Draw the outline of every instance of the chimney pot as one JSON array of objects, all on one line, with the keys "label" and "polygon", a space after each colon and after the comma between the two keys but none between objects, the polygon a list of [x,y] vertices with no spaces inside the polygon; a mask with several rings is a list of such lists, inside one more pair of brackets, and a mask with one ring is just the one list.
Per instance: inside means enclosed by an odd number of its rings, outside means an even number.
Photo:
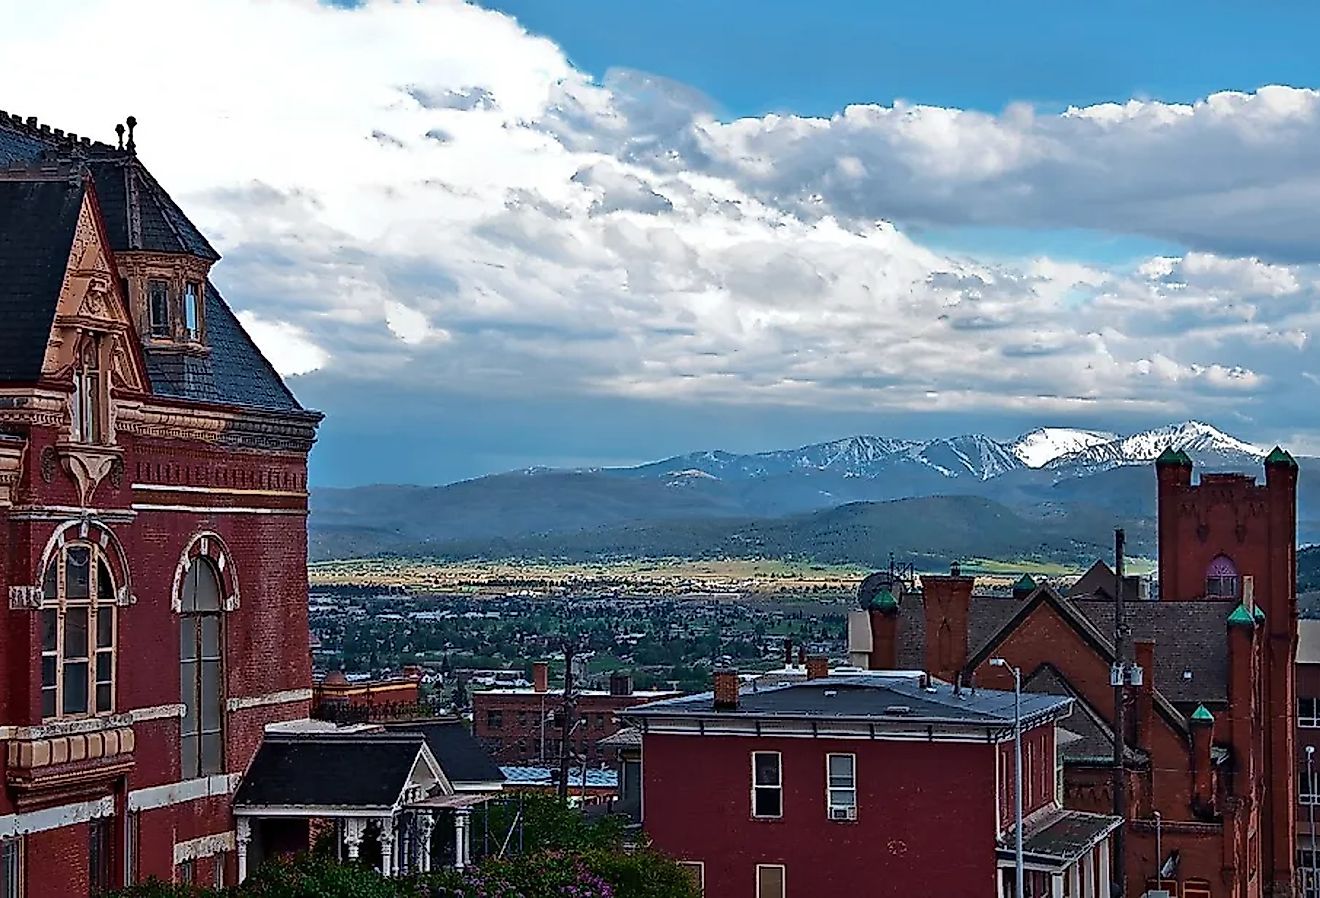
[{"label": "chimney pot", "polygon": [[807,679],[812,680],[824,678],[828,677],[829,673],[828,657],[821,655],[812,655],[807,658],[806,665]]},{"label": "chimney pot", "polygon": [[724,669],[715,671],[714,678],[714,699],[713,703],[716,710],[736,710],[739,703],[739,678],[736,671],[728,669]]},{"label": "chimney pot", "polygon": [[538,693],[546,693],[548,690],[548,663],[544,661],[538,661],[533,663],[533,684],[534,692]]}]

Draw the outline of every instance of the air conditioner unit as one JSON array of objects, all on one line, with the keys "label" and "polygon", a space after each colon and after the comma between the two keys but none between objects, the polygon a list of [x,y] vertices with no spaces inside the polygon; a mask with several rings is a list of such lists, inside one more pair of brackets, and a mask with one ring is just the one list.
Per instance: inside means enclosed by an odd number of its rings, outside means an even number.
[{"label": "air conditioner unit", "polygon": [[856,808],[847,806],[835,807],[833,806],[829,808],[829,820],[850,821],[856,819]]}]

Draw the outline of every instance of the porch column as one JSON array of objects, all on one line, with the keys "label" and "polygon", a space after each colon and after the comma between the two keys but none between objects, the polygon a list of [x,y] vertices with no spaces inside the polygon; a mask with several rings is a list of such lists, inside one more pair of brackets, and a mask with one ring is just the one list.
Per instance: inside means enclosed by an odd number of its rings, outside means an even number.
[{"label": "porch column", "polygon": [[388,877],[393,876],[395,872],[394,855],[395,833],[395,818],[392,816],[379,818],[381,853],[381,864],[380,871],[382,875]]},{"label": "porch column", "polygon": [[349,861],[354,862],[358,860],[364,834],[365,822],[360,818],[348,818],[343,821],[344,840]]},{"label": "porch column", "polygon": [[468,835],[470,809],[466,808],[456,809],[455,826],[455,869],[464,870],[469,864]]},{"label": "porch column", "polygon": [[1084,865],[1082,870],[1083,880],[1083,886],[1082,895],[1086,898],[1096,898],[1095,879],[1095,856],[1094,849],[1090,849],[1084,854],[1080,862]]},{"label": "porch column", "polygon": [[246,879],[247,873],[248,850],[251,839],[251,828],[249,819],[245,817],[236,817],[236,824],[237,881],[239,885]]},{"label": "porch column", "polygon": [[1082,894],[1081,885],[1081,874],[1080,865],[1081,861],[1079,860],[1072,865],[1068,870],[1069,880],[1069,894],[1070,898],[1081,898]]},{"label": "porch column", "polygon": [[1051,875],[1051,892],[1052,898],[1064,898],[1064,881],[1062,873],[1056,873]]},{"label": "porch column", "polygon": [[431,840],[435,822],[432,814],[428,812],[417,815],[419,845],[418,860],[419,872],[426,873],[431,871]]},{"label": "porch column", "polygon": [[1111,892],[1111,885],[1110,881],[1111,875],[1110,841],[1107,835],[1097,846],[1098,858],[1099,898],[1110,898]]}]

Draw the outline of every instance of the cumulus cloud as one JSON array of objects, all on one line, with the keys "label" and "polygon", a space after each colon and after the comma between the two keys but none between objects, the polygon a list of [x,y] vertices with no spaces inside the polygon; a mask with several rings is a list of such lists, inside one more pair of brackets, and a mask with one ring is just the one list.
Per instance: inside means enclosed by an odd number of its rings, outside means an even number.
[{"label": "cumulus cloud", "polygon": [[[830,408],[991,410],[1146,409],[1157,415],[1235,409],[1300,368],[1320,370],[1308,339],[1317,322],[1320,172],[1314,160],[1320,94],[1290,87],[1212,96],[1185,107],[1141,100],[1048,114],[1018,105],[998,115],[922,106],[850,106],[829,119],[778,115],[723,121],[705,97],[681,84],[639,72],[582,73],[553,42],[527,33],[510,17],[451,0],[403,4],[377,0],[347,11],[302,0],[143,0],[132,18],[109,0],[71,0],[23,10],[30,27],[0,33],[0,64],[14,109],[83,133],[112,135],[102,98],[132,103],[141,155],[225,254],[213,275],[256,338],[285,373],[365,384],[399,376],[485,396],[581,395]],[[1177,241],[1188,251],[1123,269],[1024,252],[1019,262],[937,250],[912,237],[911,224],[1095,228]],[[43,65],[70,45],[169,46],[183,35],[205,35],[216,64],[181,67],[169,54],[135,53],[98,72],[98,92],[88,93],[81,70]]]}]

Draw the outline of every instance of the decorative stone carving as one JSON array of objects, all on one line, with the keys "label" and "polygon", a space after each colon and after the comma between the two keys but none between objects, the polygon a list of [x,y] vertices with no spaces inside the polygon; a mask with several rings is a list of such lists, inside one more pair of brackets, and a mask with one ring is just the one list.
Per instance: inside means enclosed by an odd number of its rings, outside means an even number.
[{"label": "decorative stone carving", "polygon": [[112,487],[117,490],[122,488],[124,479],[124,464],[122,458],[117,457],[112,460],[109,476]]},{"label": "decorative stone carving", "polygon": [[38,586],[10,586],[8,591],[9,599],[9,609],[14,610],[34,610],[40,607],[42,599],[42,589]]},{"label": "decorative stone carving", "polygon": [[62,465],[78,486],[80,507],[91,507],[95,490],[100,483],[110,472],[115,462],[119,461],[122,468],[122,451],[119,447],[68,443],[59,443],[56,448]]},{"label": "decorative stone carving", "polygon": [[53,446],[47,446],[42,450],[40,461],[41,476],[43,481],[48,484],[52,482],[59,465],[59,457],[57,452]]},{"label": "decorative stone carving", "polygon": [[22,472],[22,461],[27,444],[25,439],[0,437],[0,508],[10,507],[13,503],[13,490],[21,478]]}]

